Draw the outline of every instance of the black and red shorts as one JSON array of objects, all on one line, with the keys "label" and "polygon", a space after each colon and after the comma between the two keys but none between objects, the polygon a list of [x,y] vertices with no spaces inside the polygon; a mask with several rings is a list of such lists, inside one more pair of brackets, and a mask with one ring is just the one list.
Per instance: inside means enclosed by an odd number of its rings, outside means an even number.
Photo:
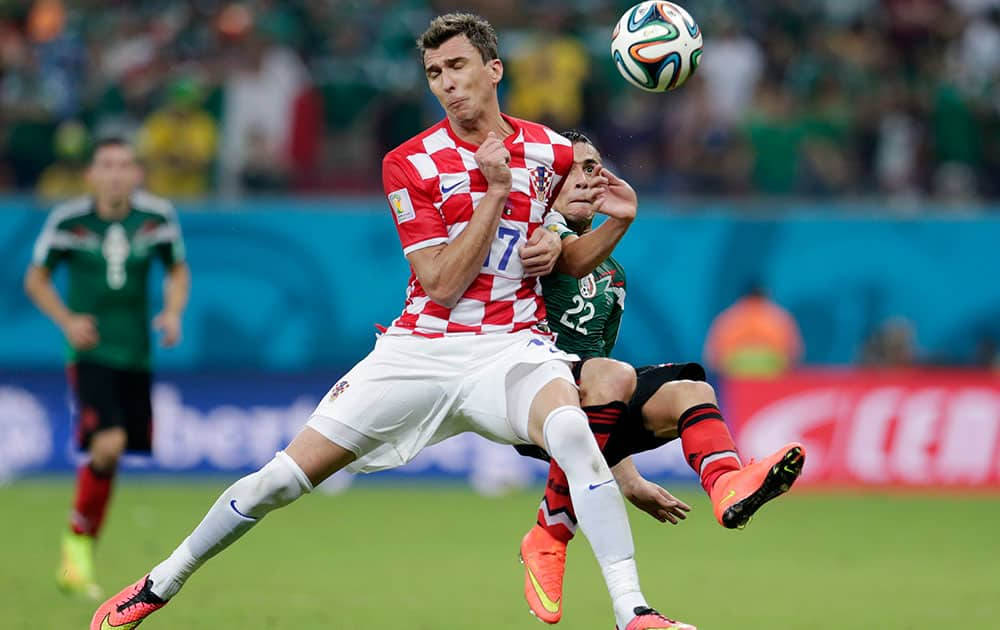
[{"label": "black and red shorts", "polygon": [[[672,440],[659,438],[645,428],[641,409],[659,389],[663,385],[670,382],[680,380],[706,381],[706,372],[700,364],[692,362],[649,365],[636,368],[637,380],[636,389],[628,403],[628,410],[618,424],[613,427],[602,451],[609,466],[613,466],[628,456],[658,448]],[[522,455],[533,457],[547,461],[550,459],[543,449],[533,445],[520,445],[515,447]],[[582,366],[590,358],[585,358],[573,365],[573,373],[579,383]]]},{"label": "black and red shorts", "polygon": [[78,447],[82,450],[87,450],[95,433],[104,430],[117,427],[123,428],[127,435],[126,451],[148,455],[152,450],[152,437],[151,372],[144,370],[129,370],[116,368],[89,361],[80,361],[67,367],[68,380],[74,393],[76,406],[75,435]]}]

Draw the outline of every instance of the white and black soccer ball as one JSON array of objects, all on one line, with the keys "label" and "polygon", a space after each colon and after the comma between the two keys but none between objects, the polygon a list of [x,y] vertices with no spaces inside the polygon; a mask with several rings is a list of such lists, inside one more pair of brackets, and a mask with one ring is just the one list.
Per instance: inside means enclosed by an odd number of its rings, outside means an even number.
[{"label": "white and black soccer ball", "polygon": [[615,26],[611,39],[611,54],[617,69],[628,82],[641,89],[651,92],[665,92],[681,86],[697,68],[702,51],[703,42],[700,28],[687,11],[675,3],[661,0],[650,0],[639,3],[626,11]]}]

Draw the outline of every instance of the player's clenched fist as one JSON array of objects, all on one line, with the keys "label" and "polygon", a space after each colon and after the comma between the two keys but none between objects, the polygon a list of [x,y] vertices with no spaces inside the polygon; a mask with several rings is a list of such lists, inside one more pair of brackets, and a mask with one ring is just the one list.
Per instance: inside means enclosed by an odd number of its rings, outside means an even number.
[{"label": "player's clenched fist", "polygon": [[476,163],[490,187],[501,186],[509,190],[512,183],[512,178],[509,166],[510,158],[510,153],[494,132],[489,132],[487,138],[480,146],[475,155]]}]

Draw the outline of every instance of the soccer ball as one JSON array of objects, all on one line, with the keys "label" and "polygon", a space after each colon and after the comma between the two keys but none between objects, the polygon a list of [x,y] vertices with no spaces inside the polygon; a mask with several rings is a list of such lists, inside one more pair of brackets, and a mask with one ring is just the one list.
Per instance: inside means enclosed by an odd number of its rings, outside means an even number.
[{"label": "soccer ball", "polygon": [[687,11],[675,3],[661,0],[652,0],[639,3],[626,11],[615,26],[611,39],[611,53],[617,69],[626,80],[633,85],[649,92],[665,92],[681,86],[697,67],[702,51],[702,36],[699,27]]}]

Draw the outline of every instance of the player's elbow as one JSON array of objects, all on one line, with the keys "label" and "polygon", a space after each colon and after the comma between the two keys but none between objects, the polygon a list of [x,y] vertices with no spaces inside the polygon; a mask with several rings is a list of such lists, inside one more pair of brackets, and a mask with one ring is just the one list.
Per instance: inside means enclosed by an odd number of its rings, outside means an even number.
[{"label": "player's elbow", "polygon": [[433,289],[425,286],[424,289],[430,299],[434,302],[445,308],[450,309],[455,307],[461,298],[462,291],[447,287],[441,288],[437,287]]},{"label": "player's elbow", "polygon": [[31,265],[26,272],[23,281],[23,288],[26,294],[30,297],[34,296],[37,292],[40,286],[47,280],[46,275],[37,265]]},{"label": "player's elbow", "polygon": [[454,279],[445,277],[439,274],[432,277],[418,278],[427,296],[434,302],[446,308],[451,309],[457,304],[465,288],[458,286]]}]

